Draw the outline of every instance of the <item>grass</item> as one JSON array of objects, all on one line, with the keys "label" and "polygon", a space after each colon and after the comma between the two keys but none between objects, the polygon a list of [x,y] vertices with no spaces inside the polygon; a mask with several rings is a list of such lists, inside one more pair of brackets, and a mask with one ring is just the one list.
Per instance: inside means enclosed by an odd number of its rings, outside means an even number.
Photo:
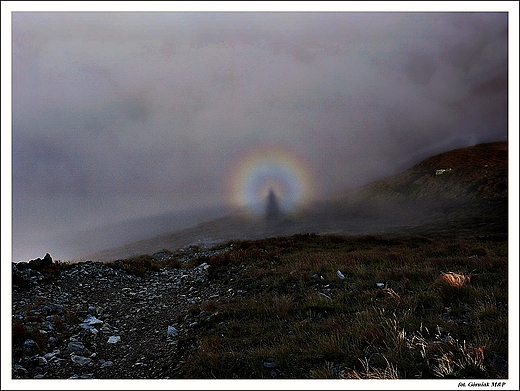
[{"label": "grass", "polygon": [[[130,274],[140,277],[144,277],[147,271],[158,271],[163,267],[168,266],[177,268],[180,267],[180,263],[178,259],[173,257],[160,261],[151,255],[141,255],[137,257],[128,259],[120,259],[113,262],[107,263],[107,265],[115,269],[120,269],[125,271]],[[167,254],[173,254],[168,251]]]},{"label": "grass", "polygon": [[[244,292],[241,296],[225,301],[213,301],[205,313],[217,314],[206,321],[195,310],[190,313],[203,326],[197,335],[196,349],[182,359],[186,362],[170,377],[191,378],[390,378],[506,378],[508,373],[494,365],[494,357],[507,358],[507,311],[504,306],[507,301],[507,241],[485,243],[473,237],[459,238],[434,238],[412,237],[398,238],[297,235],[295,236],[233,243],[234,250],[202,260],[215,267],[211,275],[214,280],[222,278],[231,267],[244,266],[244,271],[234,276],[236,288]],[[340,270],[345,279],[337,277]],[[263,363],[267,361],[271,363],[267,368]]]},{"label": "grass", "polygon": [[[179,365],[164,375],[173,378],[286,378],[402,379],[467,378],[507,378],[508,336],[508,269],[507,240],[483,240],[479,237],[388,237],[368,236],[346,237],[330,235],[301,234],[257,240],[230,242],[214,247],[213,256],[194,257],[187,262],[180,262],[181,255],[169,252],[167,259],[159,260],[147,255],[113,262],[108,265],[142,277],[165,266],[183,268],[209,263],[207,284],[227,284],[240,294],[227,299],[216,298],[194,305],[178,317],[187,323],[198,322],[193,348],[184,351]],[[14,339],[39,338],[33,331],[16,322],[13,326]],[[70,265],[61,264],[53,267],[51,275]],[[23,280],[18,289],[25,289]]]}]

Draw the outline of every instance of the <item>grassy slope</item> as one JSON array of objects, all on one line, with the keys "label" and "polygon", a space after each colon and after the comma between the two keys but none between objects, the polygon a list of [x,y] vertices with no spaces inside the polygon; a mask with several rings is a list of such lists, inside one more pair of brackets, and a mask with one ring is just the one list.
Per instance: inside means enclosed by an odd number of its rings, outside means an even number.
[{"label": "grassy slope", "polygon": [[[216,246],[217,255],[192,259],[191,265],[209,262],[210,283],[227,282],[237,293],[236,297],[226,301],[212,300],[193,306],[183,321],[197,324],[196,338],[184,342],[187,347],[179,365],[167,375],[174,378],[507,378],[508,335],[507,156],[507,143],[495,143],[454,151],[428,159],[402,174],[363,189],[361,197],[318,206],[283,222],[278,237],[237,241]],[[245,221],[229,219],[217,221],[182,233],[175,239],[234,232],[266,234],[265,227],[249,227]],[[357,236],[293,234],[302,229],[320,228],[322,233],[339,231]],[[173,238],[166,235],[158,241],[167,249]],[[452,169],[437,175],[437,169]]]},{"label": "grassy slope", "polygon": [[[507,142],[496,142],[447,152],[427,159],[401,174],[372,184],[356,191],[346,192],[346,197],[314,204],[291,216],[286,216],[275,225],[268,225],[261,219],[253,219],[242,216],[231,216],[200,224],[191,228],[166,234],[113,249],[104,250],[90,255],[88,259],[107,260],[156,252],[164,248],[176,249],[206,238],[217,240],[264,238],[270,236],[304,233],[361,235],[366,234],[391,235],[444,234],[490,234],[507,232]],[[440,175],[436,175],[437,170],[452,168]]]},{"label": "grassy slope", "polygon": [[[230,251],[194,262],[209,262],[212,281],[233,280],[234,288],[241,294],[228,302],[211,301],[191,308],[191,321],[198,321],[199,327],[193,349],[182,359],[186,362],[170,376],[185,378],[440,378],[507,378],[505,363],[508,354],[507,333],[507,242],[499,239],[402,237],[398,238],[297,235],[256,241],[236,242]],[[338,269],[345,279],[338,276]]]},{"label": "grassy slope", "polygon": [[[164,262],[147,255],[123,260],[113,266],[141,277],[146,285],[148,272],[158,273],[163,267],[190,268],[205,263],[209,264],[206,286],[217,284],[235,293],[230,298],[210,297],[177,314],[179,324],[189,325],[190,332],[180,336],[173,367],[164,367],[160,377],[189,379],[193,378],[250,379],[260,378],[303,379],[307,378],[392,379],[476,378],[485,379],[508,378],[508,256],[507,235],[437,237],[433,236],[348,236],[301,234],[256,240],[234,241],[215,246],[210,252],[190,248],[191,258],[185,262],[186,251],[172,252]],[[46,280],[73,264],[58,262],[43,271]]]}]

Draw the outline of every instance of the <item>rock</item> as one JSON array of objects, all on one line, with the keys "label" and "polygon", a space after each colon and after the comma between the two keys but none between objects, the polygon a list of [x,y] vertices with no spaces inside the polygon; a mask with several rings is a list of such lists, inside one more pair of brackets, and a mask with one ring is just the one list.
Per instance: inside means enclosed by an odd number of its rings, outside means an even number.
[{"label": "rock", "polygon": [[59,350],[57,351],[55,351],[47,353],[43,356],[46,360],[51,360],[54,356],[55,358],[56,354],[59,354]]},{"label": "rock", "polygon": [[344,278],[345,280],[345,277],[340,270],[336,270],[338,271],[336,273],[339,278],[343,280]]},{"label": "rock", "polygon": [[90,332],[95,335],[99,332],[96,328],[87,324],[81,324],[82,327]]},{"label": "rock", "polygon": [[48,331],[42,330],[45,333],[49,332],[54,331],[55,328],[54,327],[52,323],[46,320],[41,323],[41,325]]},{"label": "rock", "polygon": [[37,353],[40,349],[39,345],[33,340],[31,339],[27,339],[24,343],[23,345],[24,353],[28,355],[32,355]]},{"label": "rock", "polygon": [[112,331],[110,327],[107,323],[105,323],[101,326],[100,330],[102,333],[107,335],[112,333]]},{"label": "rock", "polygon": [[75,363],[82,366],[86,365],[91,363],[92,361],[90,358],[74,354],[71,355],[71,360]]},{"label": "rock", "polygon": [[42,312],[46,315],[50,315],[61,314],[63,313],[63,306],[58,304],[50,304],[45,306],[41,308]]},{"label": "rock", "polygon": [[88,315],[85,319],[81,325],[81,327],[82,327],[87,330],[94,334],[98,334],[98,330],[91,325],[100,324],[104,323],[103,322],[95,317],[96,316]]},{"label": "rock", "polygon": [[276,363],[275,363],[274,359],[270,358],[265,360],[264,359],[263,365],[264,367],[269,368],[274,368],[276,367]]},{"label": "rock", "polygon": [[14,262],[12,263],[13,271],[13,272],[17,271],[21,271],[28,268],[28,262],[24,262],[23,261],[15,263]]},{"label": "rock", "polygon": [[18,364],[14,364],[12,368],[13,372],[18,375],[26,375],[28,374],[28,370],[22,366]]},{"label": "rock", "polygon": [[178,335],[178,331],[175,327],[171,326],[168,326],[167,332],[167,336],[172,337],[177,337]]},{"label": "rock", "polygon": [[47,359],[44,357],[40,356],[39,358],[38,356],[38,364],[41,366],[47,365],[48,363]]},{"label": "rock", "polygon": [[[139,279],[127,271],[96,262],[83,262],[62,269],[49,280],[45,269],[33,270],[29,267],[13,265],[13,274],[31,280],[24,289],[14,289],[12,304],[13,320],[36,333],[40,330],[46,332],[42,339],[49,342],[44,347],[30,341],[23,347],[23,338],[13,350],[12,378],[32,379],[36,376],[52,379],[80,378],[92,374],[93,378],[120,376],[125,378],[135,376],[165,377],[164,369],[152,365],[142,357],[155,361],[160,360],[169,348],[173,353],[179,349],[181,330],[196,330],[205,319],[218,314],[201,311],[200,318],[180,317],[195,303],[232,297],[235,291],[218,284],[208,284],[207,273],[211,268],[207,262],[193,267],[179,268],[172,266],[149,271],[145,278]],[[169,345],[163,347],[157,336],[167,337]],[[197,256],[211,256],[212,251],[203,252],[199,248]],[[163,335],[165,324],[167,329],[167,336]],[[135,351],[143,351],[138,357]]]},{"label": "rock", "polygon": [[43,264],[46,265],[51,265],[52,263],[52,258],[50,254],[48,253],[46,253],[45,257],[43,259]]},{"label": "rock", "polygon": [[120,342],[121,338],[120,336],[110,336],[107,342],[113,344],[119,342]]},{"label": "rock", "polygon": [[43,259],[39,258],[34,259],[29,261],[28,266],[29,268],[34,269],[41,269],[49,266],[52,265],[52,258],[48,252]]},{"label": "rock", "polygon": [[82,354],[88,351],[87,350],[84,345],[83,343],[76,341],[71,341],[73,342],[69,342],[65,351],[65,354],[77,354],[75,353]]},{"label": "rock", "polygon": [[172,253],[168,251],[160,251],[155,253],[151,256],[157,261],[162,261],[167,260],[173,258],[173,253]]},{"label": "rock", "polygon": [[91,325],[98,324],[102,324],[103,322],[102,320],[98,319],[94,316],[92,315],[88,315],[83,322],[84,324]]}]

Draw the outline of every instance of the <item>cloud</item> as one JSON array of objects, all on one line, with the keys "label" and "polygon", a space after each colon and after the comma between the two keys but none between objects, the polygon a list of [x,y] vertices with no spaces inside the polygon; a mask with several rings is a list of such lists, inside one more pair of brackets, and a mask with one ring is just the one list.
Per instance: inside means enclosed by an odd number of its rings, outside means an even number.
[{"label": "cloud", "polygon": [[[229,202],[225,187],[233,161],[244,150],[266,142],[292,147],[313,168],[319,197],[329,197],[393,173],[429,154],[457,147],[507,138],[508,13],[186,13],[13,13],[13,187],[14,219],[18,219],[26,199],[52,201],[54,196],[66,194],[78,199],[87,196],[116,200],[129,194],[149,199],[156,212],[197,204]],[[172,202],[160,205],[166,195]]]}]

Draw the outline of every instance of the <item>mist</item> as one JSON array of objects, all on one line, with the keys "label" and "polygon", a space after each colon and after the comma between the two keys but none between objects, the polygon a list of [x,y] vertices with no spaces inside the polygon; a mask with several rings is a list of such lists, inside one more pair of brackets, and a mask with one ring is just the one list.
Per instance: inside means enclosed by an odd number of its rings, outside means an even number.
[{"label": "mist", "polygon": [[[241,164],[250,157],[280,151],[295,158],[282,164],[297,172],[294,179],[284,171],[280,189],[294,195],[294,204],[337,197],[347,191],[400,172],[434,154],[479,143],[508,140],[508,13],[458,13],[270,12],[52,13],[15,12],[12,16],[12,188],[13,260],[27,260],[51,253],[56,259],[67,259],[75,253],[57,242],[63,235],[153,215],[207,208],[223,212],[248,202],[239,187],[248,175]],[[201,220],[200,216],[181,221],[180,228]]]}]

